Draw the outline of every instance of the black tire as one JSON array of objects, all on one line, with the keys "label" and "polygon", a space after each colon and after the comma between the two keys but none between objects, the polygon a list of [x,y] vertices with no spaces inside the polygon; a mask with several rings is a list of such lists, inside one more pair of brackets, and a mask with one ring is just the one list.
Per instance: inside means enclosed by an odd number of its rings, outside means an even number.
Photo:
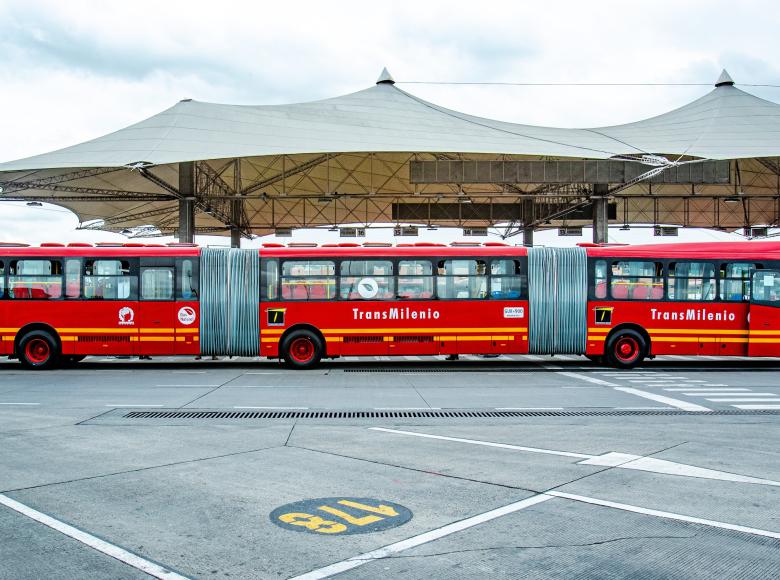
[{"label": "black tire", "polygon": [[641,363],[647,355],[648,351],[648,344],[644,337],[637,331],[627,329],[616,332],[608,341],[605,354],[605,359],[609,365],[619,369],[630,369],[635,367]]},{"label": "black tire", "polygon": [[324,353],[324,347],[321,339],[314,333],[308,330],[302,329],[290,332],[284,339],[281,345],[281,356],[288,367],[296,369],[308,369],[315,368],[319,363]]},{"label": "black tire", "polygon": [[57,367],[60,361],[60,346],[58,340],[49,332],[40,330],[37,330],[26,333],[19,341],[18,346],[17,355],[21,363],[25,368],[37,370],[48,370]]}]

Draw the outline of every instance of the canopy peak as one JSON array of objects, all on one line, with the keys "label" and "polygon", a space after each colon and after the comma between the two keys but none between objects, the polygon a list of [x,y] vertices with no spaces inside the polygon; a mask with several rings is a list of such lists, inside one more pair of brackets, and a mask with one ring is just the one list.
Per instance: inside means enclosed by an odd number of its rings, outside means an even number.
[{"label": "canopy peak", "polygon": [[730,76],[726,69],[723,69],[720,75],[715,84],[715,87],[726,86],[732,86],[735,84],[733,80]]},{"label": "canopy peak", "polygon": [[386,67],[384,67],[376,83],[377,84],[390,84],[392,85],[396,83]]}]

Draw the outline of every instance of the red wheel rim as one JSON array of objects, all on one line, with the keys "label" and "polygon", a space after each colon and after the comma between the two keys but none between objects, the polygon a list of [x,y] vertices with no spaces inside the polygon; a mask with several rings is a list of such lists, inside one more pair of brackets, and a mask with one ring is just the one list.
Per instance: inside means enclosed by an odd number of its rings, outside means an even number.
[{"label": "red wheel rim", "polygon": [[46,362],[51,356],[51,350],[49,344],[44,340],[36,337],[28,342],[25,347],[25,357],[33,364],[41,364]]},{"label": "red wheel rim", "polygon": [[619,338],[615,346],[614,350],[616,358],[622,362],[627,363],[632,362],[638,358],[640,351],[640,347],[638,342],[635,338],[628,336]]},{"label": "red wheel rim", "polygon": [[302,363],[307,363],[313,359],[315,351],[314,345],[310,338],[306,337],[303,337],[294,339],[290,347],[290,355],[295,362]]}]

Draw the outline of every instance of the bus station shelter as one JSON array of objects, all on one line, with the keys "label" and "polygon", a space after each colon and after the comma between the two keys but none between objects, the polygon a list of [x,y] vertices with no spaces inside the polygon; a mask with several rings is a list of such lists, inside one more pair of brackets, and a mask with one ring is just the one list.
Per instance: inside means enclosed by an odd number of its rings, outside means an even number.
[{"label": "bus station shelter", "polygon": [[608,224],[659,224],[726,229],[777,225],[780,220],[780,106],[737,88],[725,70],[709,93],[679,108],[649,119],[616,126],[581,129],[539,127],[476,117],[427,102],[399,88],[385,68],[374,86],[351,94],[307,103],[253,106],[207,103],[186,99],[152,117],[96,139],[40,155],[0,164],[0,200],[54,203],[76,212],[83,228],[115,231],[131,235],[173,235],[188,243],[196,233],[230,234],[233,247],[249,237],[299,228],[407,224],[461,228],[499,227],[506,238],[522,233],[525,245],[532,245],[534,229],[593,223],[594,242],[606,242]]}]

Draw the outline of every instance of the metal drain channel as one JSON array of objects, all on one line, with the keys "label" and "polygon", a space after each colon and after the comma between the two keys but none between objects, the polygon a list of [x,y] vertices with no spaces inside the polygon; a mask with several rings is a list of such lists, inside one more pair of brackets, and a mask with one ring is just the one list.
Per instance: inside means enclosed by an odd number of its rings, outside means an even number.
[{"label": "metal drain channel", "polygon": [[468,419],[491,418],[548,417],[590,417],[613,416],[753,416],[780,415],[780,412],[773,410],[718,410],[710,412],[694,412],[678,410],[572,410],[568,411],[476,410],[463,409],[459,410],[303,410],[277,411],[232,411],[210,410],[141,410],[128,412],[121,417],[125,419],[200,419],[240,420],[255,419],[263,420],[318,419],[339,419],[346,420],[365,419],[444,419],[459,418]]}]

